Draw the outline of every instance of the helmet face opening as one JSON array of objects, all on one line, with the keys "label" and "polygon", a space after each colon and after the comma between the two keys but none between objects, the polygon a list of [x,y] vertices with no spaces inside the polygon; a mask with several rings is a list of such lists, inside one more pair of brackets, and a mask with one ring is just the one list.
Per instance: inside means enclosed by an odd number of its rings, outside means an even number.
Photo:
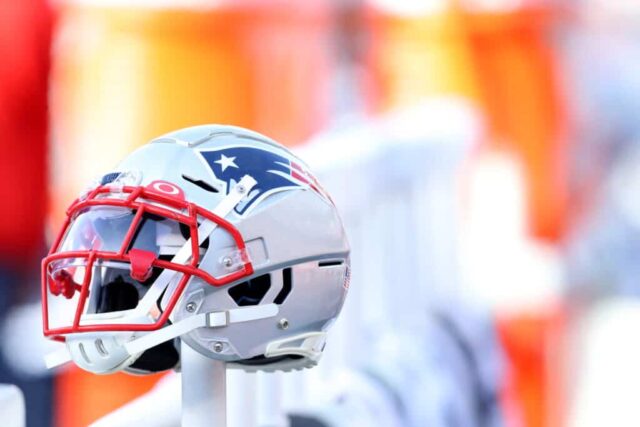
[{"label": "helmet face opening", "polygon": [[[45,336],[63,340],[65,334],[82,332],[117,331],[147,331],[159,329],[165,324],[189,280],[195,276],[213,286],[221,286],[251,275],[253,268],[247,256],[243,238],[234,226],[222,218],[200,207],[185,201],[181,190],[174,184],[166,182],[155,182],[146,187],[120,187],[99,186],[86,197],[75,202],[68,211],[67,220],[49,254],[42,262],[43,323]],[[224,230],[235,242],[234,255],[240,261],[226,268],[227,275],[215,278],[198,266],[207,249],[209,235],[216,228]]]}]

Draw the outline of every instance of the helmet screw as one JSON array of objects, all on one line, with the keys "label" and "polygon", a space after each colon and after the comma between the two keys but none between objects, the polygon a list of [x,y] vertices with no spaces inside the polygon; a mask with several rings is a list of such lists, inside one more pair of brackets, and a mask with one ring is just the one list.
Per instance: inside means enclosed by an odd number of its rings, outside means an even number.
[{"label": "helmet screw", "polygon": [[196,310],[196,306],[197,306],[195,302],[190,302],[186,304],[186,308],[185,306],[187,312],[192,313]]},{"label": "helmet screw", "polygon": [[244,194],[246,191],[246,189],[244,185],[238,184],[235,188],[239,194]]},{"label": "helmet screw", "polygon": [[281,329],[286,330],[289,326],[289,322],[286,318],[282,318],[278,323],[278,327]]},{"label": "helmet screw", "polygon": [[233,263],[233,261],[230,257],[226,256],[228,257],[224,257],[222,260],[223,265],[228,268],[232,267]]},{"label": "helmet screw", "polygon": [[214,352],[218,353],[222,352],[223,348],[223,344],[220,342],[214,342],[213,347]]}]

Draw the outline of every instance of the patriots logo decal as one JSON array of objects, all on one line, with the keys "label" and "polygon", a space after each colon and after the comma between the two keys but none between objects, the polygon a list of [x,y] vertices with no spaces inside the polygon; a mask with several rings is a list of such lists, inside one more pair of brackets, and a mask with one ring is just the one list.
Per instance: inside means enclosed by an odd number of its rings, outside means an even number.
[{"label": "patriots logo decal", "polygon": [[243,215],[259,201],[271,194],[281,191],[305,188],[309,188],[319,194],[325,199],[330,201],[328,195],[320,186],[314,176],[299,164],[283,156],[270,151],[252,147],[242,146],[236,146],[217,149],[202,150],[198,152],[209,167],[216,179],[225,183],[225,191],[228,195],[229,190],[245,175],[250,175],[258,182],[249,194],[246,200],[238,205],[235,210],[239,215]]}]

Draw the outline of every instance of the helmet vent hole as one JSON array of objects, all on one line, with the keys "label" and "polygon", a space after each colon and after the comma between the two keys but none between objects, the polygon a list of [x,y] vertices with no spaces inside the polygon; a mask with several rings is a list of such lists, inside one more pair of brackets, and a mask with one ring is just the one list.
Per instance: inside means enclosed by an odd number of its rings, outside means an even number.
[{"label": "helmet vent hole", "polygon": [[182,178],[191,183],[205,190],[206,191],[214,193],[219,193],[219,190],[214,187],[210,184],[200,179],[196,179],[183,174]]},{"label": "helmet vent hole", "polygon": [[268,291],[271,285],[270,274],[265,274],[246,281],[231,287],[228,292],[231,297],[236,303],[239,306],[247,306],[259,304]]},{"label": "helmet vent hole", "polygon": [[79,343],[78,346],[81,355],[87,364],[91,365],[92,363],[90,359],[87,354],[85,349],[83,343]]},{"label": "helmet vent hole", "polygon": [[292,272],[291,268],[286,268],[282,270],[283,280],[283,286],[282,288],[274,300],[274,303],[280,305],[285,301],[292,289]]},{"label": "helmet vent hole", "polygon": [[328,267],[339,266],[343,264],[344,262],[344,260],[329,260],[327,261],[322,261],[318,263],[318,267],[322,268],[323,267]]},{"label": "helmet vent hole", "polygon": [[111,173],[104,174],[100,181],[100,185],[106,185],[111,183],[117,179],[121,174],[121,172],[111,172]]}]

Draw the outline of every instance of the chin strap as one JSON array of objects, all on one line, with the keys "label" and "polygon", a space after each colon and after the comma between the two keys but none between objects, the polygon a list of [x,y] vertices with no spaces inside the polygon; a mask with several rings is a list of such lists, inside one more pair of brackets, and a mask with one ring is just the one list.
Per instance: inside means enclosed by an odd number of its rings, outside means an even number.
[{"label": "chin strap", "polygon": [[[218,312],[202,313],[190,316],[171,325],[146,334],[123,345],[130,356],[139,354],[151,348],[202,327],[215,328],[225,327],[230,324],[275,317],[279,311],[278,305],[274,303],[234,309]],[[45,356],[45,364],[48,369],[63,365],[73,360],[66,347]]]},{"label": "chin strap", "polygon": [[230,324],[269,318],[277,315],[279,311],[278,305],[272,303],[268,304],[233,309],[219,312],[202,313],[190,316],[171,325],[155,331],[148,333],[143,336],[125,344],[125,348],[130,355],[135,355],[143,352],[151,348],[202,327],[217,328],[224,327]]},{"label": "chin strap", "polygon": [[[270,314],[274,308],[258,309],[265,306],[257,306],[230,310],[225,312],[205,313],[193,316],[156,331],[148,333],[141,337],[129,343],[126,348],[130,355],[138,353],[200,327],[220,327],[233,323],[275,316],[278,311],[278,306],[274,304],[268,304],[275,307],[275,313]],[[255,179],[249,175],[245,175],[211,212],[224,219],[235,208],[257,183]],[[150,308],[165,290],[175,275],[175,271],[164,270],[139,303],[137,308],[132,311],[135,313],[146,314]],[[73,360],[66,346],[45,356],[45,364],[48,369],[63,365]],[[182,264],[188,261],[191,254],[191,240],[189,239],[173,258],[172,262]],[[204,221],[198,229],[199,244],[209,237],[218,225],[210,221]],[[129,345],[135,347],[139,348],[143,350],[134,351],[130,350]],[[224,316],[225,324],[221,323],[221,315]],[[113,319],[104,319],[104,322],[113,322]],[[146,346],[145,342],[156,343]],[[138,342],[148,337],[148,341]]]}]

